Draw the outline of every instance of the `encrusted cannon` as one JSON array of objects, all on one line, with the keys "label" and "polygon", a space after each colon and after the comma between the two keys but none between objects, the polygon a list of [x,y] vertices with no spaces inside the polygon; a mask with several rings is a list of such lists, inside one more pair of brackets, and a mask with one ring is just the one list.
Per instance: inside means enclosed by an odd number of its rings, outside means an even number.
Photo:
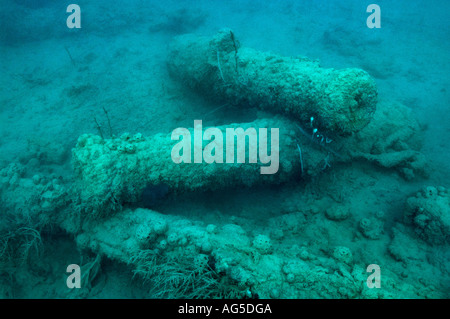
[{"label": "encrusted cannon", "polygon": [[304,57],[285,57],[248,48],[241,47],[231,30],[225,28],[211,38],[192,35],[178,36],[171,44],[167,64],[171,75],[204,96],[217,100],[223,100],[243,106],[256,106],[279,113],[284,113],[304,125],[309,123],[311,116],[315,119],[315,124],[320,130],[339,135],[348,135],[360,130],[368,124],[376,108],[377,98],[377,91],[375,82],[369,74],[361,69],[353,68],[338,70],[321,68],[318,62]]}]

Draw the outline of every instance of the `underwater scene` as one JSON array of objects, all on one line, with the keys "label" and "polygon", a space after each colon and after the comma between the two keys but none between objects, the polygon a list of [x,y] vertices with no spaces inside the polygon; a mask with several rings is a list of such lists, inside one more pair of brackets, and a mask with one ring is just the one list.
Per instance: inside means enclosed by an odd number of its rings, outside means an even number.
[{"label": "underwater scene", "polygon": [[444,299],[450,298],[450,63],[450,2],[442,0],[378,1],[236,0],[219,1],[205,0],[116,0],[110,1],[2,0],[0,11],[0,299],[110,299]]}]

